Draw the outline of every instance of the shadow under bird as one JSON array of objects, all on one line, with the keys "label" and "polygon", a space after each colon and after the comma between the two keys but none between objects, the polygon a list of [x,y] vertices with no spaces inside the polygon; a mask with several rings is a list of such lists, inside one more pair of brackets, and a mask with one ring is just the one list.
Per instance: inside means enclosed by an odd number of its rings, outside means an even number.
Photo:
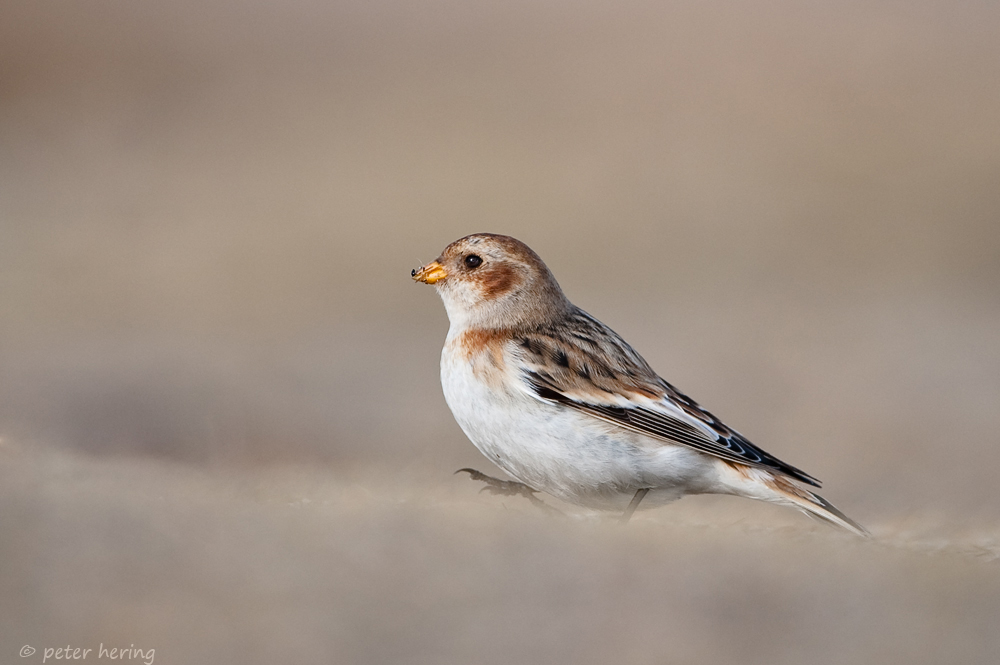
[{"label": "shadow under bird", "polygon": [[455,240],[434,261],[410,273],[415,281],[434,285],[444,304],[451,324],[441,356],[441,379],[445,398],[459,425],[478,449],[516,481],[501,481],[471,469],[463,469],[495,493],[521,494],[544,506],[534,495],[538,490],[580,506],[619,512],[626,522],[636,509],[660,506],[690,494],[727,494],[790,506],[863,537],[867,531],[817,494],[801,486],[821,486],[814,477],[761,450],[657,375],[644,359],[613,330],[568,301],[548,267],[527,245],[509,236],[481,233]]}]

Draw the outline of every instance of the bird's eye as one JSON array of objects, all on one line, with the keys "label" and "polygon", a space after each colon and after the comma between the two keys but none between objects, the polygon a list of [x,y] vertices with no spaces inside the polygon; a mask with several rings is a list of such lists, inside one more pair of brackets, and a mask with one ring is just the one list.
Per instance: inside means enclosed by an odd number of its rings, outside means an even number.
[{"label": "bird's eye", "polygon": [[476,268],[482,264],[482,259],[479,255],[471,254],[464,257],[464,263],[467,268],[472,269]]}]

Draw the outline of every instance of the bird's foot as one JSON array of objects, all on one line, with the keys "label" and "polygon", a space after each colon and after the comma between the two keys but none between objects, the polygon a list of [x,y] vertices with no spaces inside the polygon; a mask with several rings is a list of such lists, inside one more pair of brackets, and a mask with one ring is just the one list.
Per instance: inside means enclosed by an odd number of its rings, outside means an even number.
[{"label": "bird's foot", "polygon": [[536,490],[521,482],[502,480],[487,475],[477,470],[469,468],[462,468],[454,473],[467,472],[472,480],[485,482],[485,486],[479,491],[502,496],[521,496],[527,498],[532,504],[550,512],[561,514],[561,512],[545,503],[535,496]]},{"label": "bird's foot", "polygon": [[469,468],[462,468],[454,473],[467,472],[472,480],[485,482],[486,486],[481,489],[495,495],[512,496],[520,495],[530,499],[535,498],[533,494],[537,491],[522,483],[515,481],[508,481],[495,478],[487,475],[477,470]]}]

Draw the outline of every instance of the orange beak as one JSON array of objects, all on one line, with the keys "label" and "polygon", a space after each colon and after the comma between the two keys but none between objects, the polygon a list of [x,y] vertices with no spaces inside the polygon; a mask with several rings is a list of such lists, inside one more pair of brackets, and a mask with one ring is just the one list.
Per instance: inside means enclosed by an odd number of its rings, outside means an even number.
[{"label": "orange beak", "polygon": [[415,281],[422,282],[429,284],[433,284],[446,278],[448,274],[444,267],[440,265],[437,261],[434,261],[416,270],[411,271],[411,276]]}]

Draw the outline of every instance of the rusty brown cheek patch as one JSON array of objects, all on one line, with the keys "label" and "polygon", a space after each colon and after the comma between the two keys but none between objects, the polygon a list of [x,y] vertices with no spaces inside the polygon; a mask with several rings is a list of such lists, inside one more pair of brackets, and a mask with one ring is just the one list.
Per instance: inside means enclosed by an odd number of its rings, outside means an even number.
[{"label": "rusty brown cheek patch", "polygon": [[495,298],[511,290],[517,284],[517,276],[513,270],[505,266],[499,266],[495,268],[481,272],[478,277],[483,289],[485,295],[491,298]]}]

